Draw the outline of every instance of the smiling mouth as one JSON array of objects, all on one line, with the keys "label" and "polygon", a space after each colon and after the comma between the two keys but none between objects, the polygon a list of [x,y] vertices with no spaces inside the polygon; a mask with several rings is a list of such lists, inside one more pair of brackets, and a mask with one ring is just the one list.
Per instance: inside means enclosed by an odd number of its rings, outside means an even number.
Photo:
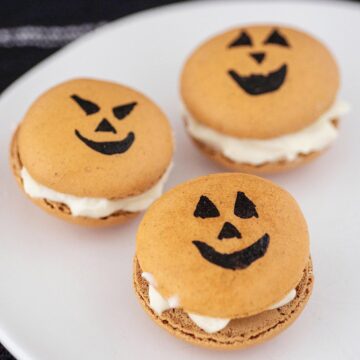
[{"label": "smiling mouth", "polygon": [[235,82],[247,93],[251,95],[259,95],[275,91],[279,89],[282,85],[286,77],[287,71],[287,65],[283,64],[279,69],[269,73],[268,75],[254,74],[247,76],[242,76],[238,74],[235,70],[229,70],[228,73]]},{"label": "smiling mouth", "polygon": [[264,256],[267,250],[270,241],[270,237],[268,234],[264,234],[261,238],[251,245],[245,249],[228,254],[219,253],[212,247],[201,241],[195,240],[193,243],[199,251],[202,257],[211,263],[224,268],[234,270],[240,269],[244,269],[251,265],[255,261],[259,259]]},{"label": "smiling mouth", "polygon": [[97,142],[89,139],[85,137],[77,130],[75,130],[75,135],[86,145],[93,150],[105,155],[109,155],[120,154],[126,152],[130,148],[133,143],[135,139],[135,135],[133,132],[129,132],[127,136],[122,140],[118,141],[104,142]]}]

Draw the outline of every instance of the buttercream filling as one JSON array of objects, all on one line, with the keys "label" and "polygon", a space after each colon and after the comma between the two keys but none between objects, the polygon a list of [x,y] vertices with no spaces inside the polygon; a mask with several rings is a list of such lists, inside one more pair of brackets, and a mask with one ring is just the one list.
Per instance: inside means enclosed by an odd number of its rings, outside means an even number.
[{"label": "buttercream filling", "polygon": [[118,211],[131,212],[136,212],[144,210],[154,201],[162,195],[163,188],[171,170],[172,165],[170,165],[157,183],[148,190],[138,195],[120,199],[111,200],[103,198],[80,197],[55,191],[39,183],[34,179],[31,176],[25,167],[22,168],[20,173],[23,183],[24,191],[32,198],[39,198],[64,204],[69,208],[73,216],[82,216],[92,218],[100,218],[108,216]]},{"label": "buttercream filling", "polygon": [[297,132],[265,140],[238,138],[223,134],[209,127],[202,124],[192,117],[189,111],[185,110],[186,125],[187,129],[191,136],[208,146],[220,152],[227,158],[237,163],[244,163],[254,165],[260,165],[271,162],[282,161],[282,160],[291,161],[295,160],[300,155],[304,155],[327,148],[336,138],[338,134],[338,130],[334,123],[334,120],[347,113],[350,109],[348,104],[342,101],[336,101],[329,110],[322,115],[311,125]]},{"label": "buttercream filling", "polygon": [[[152,274],[143,271],[142,276],[148,283],[149,306],[156,314],[161,315],[161,313],[167,310],[180,307],[180,301],[178,295],[173,295],[167,299],[165,298],[156,290],[157,284]],[[189,317],[197,326],[203,330],[208,333],[214,333],[219,331],[225,328],[232,319],[224,318],[217,318],[200,315],[192,313],[186,313]],[[283,306],[287,304],[293,300],[296,296],[296,290],[292,289],[282,300],[269,307],[267,310],[272,310]]]}]

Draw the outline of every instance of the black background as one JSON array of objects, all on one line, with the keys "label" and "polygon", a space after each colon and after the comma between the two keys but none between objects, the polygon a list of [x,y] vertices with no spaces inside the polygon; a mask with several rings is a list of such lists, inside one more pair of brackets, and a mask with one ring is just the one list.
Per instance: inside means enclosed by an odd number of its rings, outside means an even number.
[{"label": "black background", "polygon": [[[40,26],[68,25],[109,21],[125,16],[129,14],[154,7],[177,2],[181,0],[64,0],[0,0],[0,28],[15,28],[20,26],[35,25]],[[58,50],[58,47],[42,48],[44,47],[25,46],[5,47],[0,45],[0,93],[17,78],[36,64],[43,59]],[[0,360],[13,360],[14,358],[8,353],[4,347],[0,344]]]}]

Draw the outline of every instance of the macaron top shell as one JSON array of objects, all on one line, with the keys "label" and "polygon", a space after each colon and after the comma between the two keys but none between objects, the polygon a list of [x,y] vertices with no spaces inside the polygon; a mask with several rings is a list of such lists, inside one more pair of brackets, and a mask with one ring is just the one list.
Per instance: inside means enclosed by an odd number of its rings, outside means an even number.
[{"label": "macaron top shell", "polygon": [[140,225],[137,235],[136,254],[142,271],[152,274],[156,282],[158,291],[166,298],[176,295],[185,312],[220,318],[235,318],[248,316],[262,312],[282,299],[299,284],[309,259],[309,242],[306,222],[296,202],[289,193],[267,180],[255,176],[237,173],[230,174],[217,174],[201,177],[179,185],[165,194],[149,208]]},{"label": "macaron top shell", "polygon": [[251,25],[231,30],[211,38],[194,51],[186,63],[181,78],[181,94],[187,111],[199,122],[222,133],[239,138],[268,139],[299,131],[312,124],[334,103],[339,85],[339,71],[333,56],[323,44],[311,36],[301,31],[283,26],[272,25],[250,26]]},{"label": "macaron top shell", "polygon": [[142,94],[125,86],[109,82],[89,79],[76,79],[61,84],[52,88],[37,99],[30,108],[20,126],[17,139],[19,155],[23,165],[37,182],[56,191],[81,197],[95,197],[111,199],[119,199],[142,193],[154,185],[162,176],[171,162],[173,151],[173,142],[171,129],[166,117],[152,101]]}]

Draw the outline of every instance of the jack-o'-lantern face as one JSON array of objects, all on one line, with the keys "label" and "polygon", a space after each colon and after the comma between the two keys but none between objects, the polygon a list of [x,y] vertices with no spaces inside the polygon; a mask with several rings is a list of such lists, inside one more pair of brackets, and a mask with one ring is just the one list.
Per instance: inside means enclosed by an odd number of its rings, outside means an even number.
[{"label": "jack-o'-lantern face", "polygon": [[[257,240],[252,244],[241,250],[230,253],[222,253],[217,251],[211,246],[204,241],[194,240],[193,243],[197,248],[203,258],[211,263],[226,269],[238,270],[239,269],[244,269],[251,265],[252,263],[265,255],[269,245],[270,239],[269,234],[265,233]],[[242,219],[249,219],[253,217],[258,218],[259,216],[256,210],[256,206],[244,193],[239,191],[234,204],[234,215]],[[194,214],[195,217],[199,217],[203,219],[220,217],[220,213],[215,204],[206,196],[202,195],[197,204]],[[242,235],[238,228],[230,222],[225,221],[221,227],[217,239],[221,241],[228,239],[241,239]]]},{"label": "jack-o'-lantern face", "polygon": [[[75,135],[87,146],[91,149],[105,155],[112,155],[124,153],[129,149],[135,140],[135,136],[134,132],[130,131],[128,133],[123,139],[112,141],[95,141],[84,137],[78,129],[75,129]],[[84,99],[75,94],[70,97],[77,103],[87,116],[90,116],[97,113],[101,110],[97,104],[89,100]],[[116,106],[111,109],[116,120],[124,120],[133,110],[137,104],[135,101],[130,103]],[[118,134],[116,129],[107,118],[103,118],[94,131],[95,132],[110,132],[114,134]]]},{"label": "jack-o'-lantern face", "polygon": [[[283,84],[286,78],[287,68],[286,60],[284,58],[284,63],[280,64],[277,68],[267,74],[262,74],[259,69],[249,75],[242,75],[234,68],[228,70],[228,73],[233,80],[249,95],[259,95],[278,90]],[[261,45],[264,47],[261,51],[254,51],[250,50],[255,46],[251,37],[246,30],[242,30],[237,38],[229,44],[228,48],[231,50],[240,49],[247,49],[246,52],[254,61],[260,67],[267,58],[267,56],[271,56],[271,46],[278,46],[286,48],[290,46],[288,41],[284,35],[282,35],[278,29],[273,29],[266,39],[264,39]],[[269,54],[267,51],[268,48]]]}]

